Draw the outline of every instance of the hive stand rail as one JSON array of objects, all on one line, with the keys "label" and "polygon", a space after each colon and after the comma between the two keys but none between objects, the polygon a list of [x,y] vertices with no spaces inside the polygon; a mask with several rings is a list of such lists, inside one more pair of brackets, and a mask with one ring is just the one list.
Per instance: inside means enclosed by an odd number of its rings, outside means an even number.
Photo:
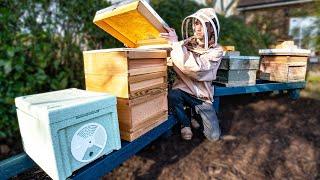
[{"label": "hive stand rail", "polygon": [[216,111],[219,112],[220,98],[222,96],[237,95],[241,94],[256,93],[262,93],[266,92],[279,91],[284,92],[282,91],[287,90],[289,94],[290,98],[294,99],[294,100],[298,99],[300,94],[300,90],[304,88],[306,84],[306,82],[292,82],[286,83],[272,82],[264,81],[258,80],[260,81],[257,81],[256,85],[249,86],[235,87],[230,87],[214,86],[214,100],[213,104],[215,108]]}]

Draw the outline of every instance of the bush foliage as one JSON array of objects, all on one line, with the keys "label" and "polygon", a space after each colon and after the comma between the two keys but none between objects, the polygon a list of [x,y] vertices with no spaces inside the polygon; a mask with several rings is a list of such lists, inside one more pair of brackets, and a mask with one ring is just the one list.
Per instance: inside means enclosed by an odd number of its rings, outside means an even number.
[{"label": "bush foliage", "polygon": [[[20,96],[74,87],[79,88],[84,88],[84,79],[82,50],[121,47],[121,43],[95,26],[92,21],[96,11],[111,5],[104,0],[98,0],[78,1],[74,0],[62,1],[38,1],[34,0],[18,1],[0,0],[0,90],[1,94],[0,103],[0,137],[18,136],[18,128],[14,102],[14,98]],[[257,49],[266,47],[268,43],[265,37],[260,35],[257,31],[244,25],[240,20],[233,18],[226,18],[219,16],[222,28],[221,31],[220,43],[224,45],[235,45],[236,49],[240,50],[242,54],[257,54]],[[188,15],[203,7],[190,0],[155,0],[150,3],[170,26],[175,28],[179,32],[182,19]]]}]

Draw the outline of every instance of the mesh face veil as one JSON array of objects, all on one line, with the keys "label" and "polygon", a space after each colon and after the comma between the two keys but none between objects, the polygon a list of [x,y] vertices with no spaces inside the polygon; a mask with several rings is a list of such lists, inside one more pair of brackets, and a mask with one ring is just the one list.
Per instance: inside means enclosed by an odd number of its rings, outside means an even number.
[{"label": "mesh face veil", "polygon": [[211,47],[217,45],[219,35],[220,31],[220,26],[219,21],[215,12],[213,8],[205,8],[199,10],[195,13],[187,17],[183,20],[181,28],[182,34],[183,39],[186,39],[194,37],[195,25],[196,20],[200,20],[204,33],[204,38],[203,36],[204,42],[204,49],[206,50]]}]

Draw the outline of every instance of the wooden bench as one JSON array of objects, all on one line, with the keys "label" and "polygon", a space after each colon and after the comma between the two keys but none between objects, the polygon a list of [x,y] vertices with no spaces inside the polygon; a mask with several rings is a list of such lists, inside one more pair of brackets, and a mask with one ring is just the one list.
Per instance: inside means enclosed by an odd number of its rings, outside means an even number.
[{"label": "wooden bench", "polygon": [[[132,142],[122,141],[122,148],[119,150],[107,155],[103,156],[91,163],[75,172],[69,179],[98,179],[102,176],[116,168],[125,161],[134,155],[139,151],[150,143],[155,140],[162,135],[170,134],[171,128],[178,122],[171,116],[169,116],[168,120],[161,124],[155,128]],[[295,99],[299,99],[300,90],[304,88],[306,83],[305,82],[283,83],[269,82],[261,81],[257,81],[256,85],[251,86],[235,87],[227,87],[215,86],[215,95],[213,104],[217,112],[219,111],[220,97],[224,96],[244,94],[255,93],[269,92],[276,91],[282,91],[287,90],[290,98]],[[4,160],[0,162],[0,179],[7,179],[30,169],[36,165],[25,153],[22,153]]]}]

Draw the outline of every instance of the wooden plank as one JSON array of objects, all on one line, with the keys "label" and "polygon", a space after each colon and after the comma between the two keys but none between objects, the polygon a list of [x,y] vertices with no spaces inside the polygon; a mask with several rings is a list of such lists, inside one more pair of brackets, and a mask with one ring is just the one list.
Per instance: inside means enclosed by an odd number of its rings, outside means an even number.
[{"label": "wooden plank", "polygon": [[128,73],[128,66],[126,54],[127,53],[119,51],[111,52],[87,51],[83,53],[84,59],[84,70],[86,74],[103,75],[110,75]]},{"label": "wooden plank", "polygon": [[144,74],[158,72],[162,71],[162,72],[167,70],[167,66],[159,66],[157,67],[151,67],[136,69],[130,69],[129,71],[129,75],[132,76]]},{"label": "wooden plank", "polygon": [[99,75],[85,74],[86,91],[87,90],[88,90],[100,92],[107,92],[112,94],[118,97],[125,98],[129,98],[128,80],[128,76],[126,75],[112,75],[114,76],[108,75]]},{"label": "wooden plank", "polygon": [[165,33],[167,32],[165,28],[163,27],[167,24],[164,24],[161,22],[162,18],[161,20],[157,19],[161,17],[159,17],[157,18],[155,14],[152,14],[152,13],[147,7],[142,4],[139,4],[137,8],[138,12],[148,20],[155,28],[159,30],[159,32]]},{"label": "wooden plank", "polygon": [[119,123],[121,124],[120,127],[121,129],[128,128],[127,132],[129,129],[133,129],[141,124],[145,123],[145,121],[161,112],[165,112],[168,111],[167,97],[167,93],[168,92],[164,91],[159,94],[149,94],[145,96],[131,100],[121,98],[117,98],[117,107]]},{"label": "wooden plank", "polygon": [[160,96],[149,96],[152,98],[150,98],[146,101],[142,103],[136,104],[133,106],[131,106],[131,110],[132,114],[131,113],[132,122],[132,126],[134,127],[142,123],[144,123],[144,119],[145,120],[159,113],[159,112],[168,111],[167,94],[168,93],[162,93],[162,95]]},{"label": "wooden plank", "polygon": [[129,85],[130,93],[132,92],[136,92],[141,90],[145,90],[145,89],[158,85],[162,85],[160,84],[166,83],[164,77],[157,77],[159,78],[151,79],[147,80],[134,83],[130,83]]},{"label": "wooden plank", "polygon": [[0,161],[0,179],[7,179],[30,169],[36,165],[34,161],[24,152],[23,153],[16,155],[4,160]]},{"label": "wooden plank", "polygon": [[122,131],[126,131],[124,132],[132,133],[141,129],[141,128],[145,128],[155,123],[157,119],[162,118],[160,117],[166,116],[168,115],[168,111],[164,111],[160,112],[148,118],[142,121],[144,122],[135,126],[129,126],[128,124],[121,122],[119,122],[121,132]]},{"label": "wooden plank", "polygon": [[136,10],[139,3],[139,1],[135,1],[137,2],[131,2],[127,4],[123,4],[117,5],[112,6],[112,9],[108,8],[106,8],[97,12],[94,18],[93,22],[95,23],[99,21],[103,20],[109,17],[115,16],[126,13],[132,11]]},{"label": "wooden plank", "polygon": [[[264,63],[264,62],[260,64],[260,69],[258,75],[260,79],[265,80],[281,82],[300,81],[305,81],[306,71],[306,62],[300,62],[280,63]],[[292,70],[290,72],[289,68],[290,69]]]},{"label": "wooden plank", "polygon": [[308,57],[294,56],[262,56],[261,61],[263,63],[293,63],[301,62],[302,63],[307,63],[308,59]]},{"label": "wooden plank", "polygon": [[131,117],[132,111],[131,113],[131,108],[125,106],[121,106],[117,105],[117,110],[119,125],[121,126],[120,124],[124,125],[126,127],[130,127],[131,129],[132,125],[132,121]]},{"label": "wooden plank", "polygon": [[147,127],[140,129],[132,133],[131,133],[124,131],[120,131],[120,133],[121,139],[126,140],[131,142],[132,141],[133,141],[141,136],[147,132],[158,126],[164,122],[166,121],[168,116],[166,115],[164,115],[154,121],[156,122],[152,124]]},{"label": "wooden plank", "polygon": [[301,81],[305,81],[306,75],[306,66],[289,66],[288,73],[288,82],[294,82]]},{"label": "wooden plank", "polygon": [[136,99],[134,98],[144,97],[148,95],[154,95],[167,91],[167,83],[162,83],[164,84],[161,84],[153,86],[148,87],[144,89],[141,89],[136,91],[130,92],[130,99]]},{"label": "wooden plank", "polygon": [[165,77],[167,76],[167,72],[163,71],[159,72],[151,73],[141,75],[133,76],[129,76],[129,84],[132,83],[139,82],[147,80],[156,78],[161,77]]},{"label": "wooden plank", "polygon": [[166,65],[166,59],[164,58],[160,59],[162,58],[155,58],[153,59],[130,59],[128,63],[129,63],[129,69],[137,69],[149,67],[156,67]]},{"label": "wooden plank", "polygon": [[300,56],[309,57],[311,53],[311,51],[306,49],[286,48],[284,49],[260,49],[259,52],[260,55],[273,56]]},{"label": "wooden plank", "polygon": [[127,52],[129,60],[130,59],[143,59],[162,58],[166,58],[167,56],[167,52],[164,50],[149,50],[145,49],[144,51],[129,51]]},{"label": "wooden plank", "polygon": [[165,92],[162,92],[158,94],[149,94],[142,97],[137,98],[130,100],[127,102],[129,106],[132,106],[140,104],[145,102],[149,100],[149,99],[153,99],[158,97],[163,96],[167,94],[167,91],[163,91]]},{"label": "wooden plank", "polygon": [[306,82],[299,82],[279,83],[272,83],[264,81],[261,84],[258,80],[256,83],[257,84],[252,86],[238,87],[224,87],[214,86],[214,96],[224,96],[241,94],[254,93],[262,92],[266,92],[280,90],[300,89],[304,88],[306,84]]}]

